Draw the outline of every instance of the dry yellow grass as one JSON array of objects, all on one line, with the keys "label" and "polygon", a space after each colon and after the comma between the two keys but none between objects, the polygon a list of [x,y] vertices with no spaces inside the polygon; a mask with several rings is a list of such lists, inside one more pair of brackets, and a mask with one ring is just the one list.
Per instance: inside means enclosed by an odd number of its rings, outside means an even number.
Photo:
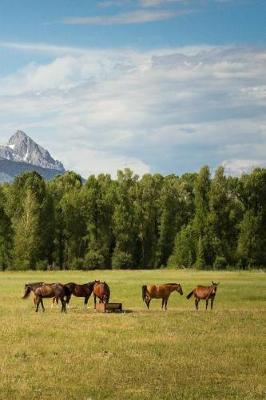
[{"label": "dry yellow grass", "polygon": [[[148,399],[159,400],[182,399],[186,400],[215,399],[266,399],[265,339],[266,335],[266,275],[262,272],[205,272],[170,270],[138,271],[53,272],[30,272],[16,273],[8,272],[0,274],[0,374],[0,400],[18,399],[45,400]],[[32,299],[21,300],[24,283],[30,281],[86,282],[98,278],[105,280],[111,285],[111,301],[122,301],[124,308],[131,312],[120,314],[94,314],[90,298],[88,311],[84,311],[81,299],[74,298],[67,314],[61,314],[57,308],[50,310],[50,300],[45,300],[46,312],[35,314]],[[207,284],[212,280],[221,281],[213,311],[205,312],[202,302],[199,313],[195,311],[193,302],[174,292],[170,298],[167,312],[160,311],[160,301],[152,300],[150,312],[141,300],[141,286],[146,283],[181,282],[185,295],[198,283]]]}]

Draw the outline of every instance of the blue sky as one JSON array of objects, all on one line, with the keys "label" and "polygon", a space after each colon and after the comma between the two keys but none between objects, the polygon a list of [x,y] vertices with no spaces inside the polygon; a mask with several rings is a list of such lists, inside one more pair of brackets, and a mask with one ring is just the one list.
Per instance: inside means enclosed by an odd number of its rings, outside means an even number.
[{"label": "blue sky", "polygon": [[79,0],[36,1],[0,0],[0,123],[1,141],[2,145],[15,130],[22,129],[34,139],[47,148],[70,169],[74,169],[86,176],[92,173],[109,172],[114,175],[118,168],[130,167],[140,174],[147,172],[178,173],[198,170],[204,163],[213,168],[223,164],[229,173],[239,173],[258,165],[265,166],[266,134],[266,2],[262,0]]}]

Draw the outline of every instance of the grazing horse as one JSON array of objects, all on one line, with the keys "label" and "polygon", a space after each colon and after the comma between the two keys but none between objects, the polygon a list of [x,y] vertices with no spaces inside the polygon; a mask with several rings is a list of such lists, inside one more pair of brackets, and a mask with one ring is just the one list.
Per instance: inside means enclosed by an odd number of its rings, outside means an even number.
[{"label": "grazing horse", "polygon": [[45,310],[43,303],[43,298],[53,298],[60,299],[62,305],[61,310],[61,312],[66,312],[66,303],[65,298],[69,293],[68,289],[63,285],[59,283],[55,283],[49,284],[43,283],[43,284],[36,287],[34,284],[27,284],[25,285],[25,289],[24,296],[21,298],[25,299],[30,295],[31,291],[34,293],[35,297],[36,310],[34,311],[38,312],[39,307],[40,303],[44,312]]},{"label": "grazing horse", "polygon": [[191,291],[187,296],[188,300],[193,294],[195,298],[195,304],[197,311],[198,309],[198,305],[200,300],[206,300],[206,311],[208,307],[209,298],[211,301],[211,309],[213,309],[213,305],[219,283],[212,282],[212,285],[208,286],[198,286]]},{"label": "grazing horse", "polygon": [[94,281],[84,284],[78,284],[71,282],[64,285],[68,289],[69,293],[66,297],[66,304],[68,305],[70,301],[72,295],[76,296],[77,297],[84,297],[84,307],[86,307],[89,299],[93,291],[94,284],[100,281]]},{"label": "grazing horse", "polygon": [[161,307],[163,310],[163,306],[167,311],[167,305],[170,294],[174,291],[176,291],[182,295],[183,295],[183,293],[181,285],[177,283],[167,283],[169,284],[155,285],[146,285],[142,286],[142,298],[143,300],[146,304],[148,309],[149,309],[149,305],[152,298],[161,299],[162,299],[162,303]]},{"label": "grazing horse", "polygon": [[96,298],[99,298],[99,302],[107,304],[109,302],[110,296],[110,289],[107,283],[105,282],[96,281],[93,287],[94,303],[94,310],[96,307]]}]

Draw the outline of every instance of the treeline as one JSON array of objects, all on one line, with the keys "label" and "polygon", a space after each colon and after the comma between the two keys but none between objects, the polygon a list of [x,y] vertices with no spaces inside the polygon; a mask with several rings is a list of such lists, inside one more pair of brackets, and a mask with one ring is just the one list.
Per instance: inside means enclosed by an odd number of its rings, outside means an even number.
[{"label": "treeline", "polygon": [[248,175],[243,175],[239,178],[226,176],[222,167],[218,168],[212,178],[209,169],[206,165],[197,173],[188,173],[179,177],[175,175],[145,174],[140,178],[130,170],[118,171],[117,179],[113,180],[109,175],[90,176],[84,183],[80,176],[71,171],[48,182],[35,172],[26,173],[16,178],[12,184],[1,184],[0,189],[0,268],[17,270],[57,268],[63,269],[126,268],[155,268],[167,266],[194,267],[201,269],[234,267],[243,269],[266,265],[266,169],[257,169]]}]

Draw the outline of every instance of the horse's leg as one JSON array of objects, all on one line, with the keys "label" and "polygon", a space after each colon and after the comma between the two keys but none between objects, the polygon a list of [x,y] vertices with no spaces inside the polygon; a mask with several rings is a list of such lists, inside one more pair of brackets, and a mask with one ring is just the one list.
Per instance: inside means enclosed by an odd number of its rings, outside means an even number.
[{"label": "horse's leg", "polygon": [[148,309],[149,309],[150,301],[151,303],[151,298],[148,298],[146,304]]},{"label": "horse's leg", "polygon": [[88,304],[89,297],[87,297],[89,296],[85,297],[84,302],[84,308],[88,308],[87,304]]},{"label": "horse's leg", "polygon": [[167,306],[169,297],[168,296],[165,300],[165,310],[167,310]]},{"label": "horse's leg", "polygon": [[71,294],[69,295],[67,295],[66,298],[66,305],[69,309],[70,307],[69,303],[71,298]]},{"label": "horse's leg", "polygon": [[207,312],[208,304],[209,299],[206,299],[206,310]]},{"label": "horse's leg", "polygon": [[195,302],[196,310],[198,310],[198,304],[200,300],[197,298],[195,298]]},{"label": "horse's leg", "polygon": [[55,299],[57,298],[53,297],[51,305],[51,309],[53,309],[55,301],[57,300]]},{"label": "horse's leg", "polygon": [[66,307],[66,302],[63,297],[61,299],[60,297],[61,305],[61,312],[65,312],[66,313],[67,312]]},{"label": "horse's leg", "polygon": [[45,311],[44,304],[43,303],[43,299],[41,298],[40,300],[43,312]]},{"label": "horse's leg", "polygon": [[94,293],[94,309],[96,309],[96,295]]},{"label": "horse's leg", "polygon": [[214,297],[212,297],[211,300],[211,311],[213,309]]},{"label": "horse's leg", "polygon": [[40,302],[40,298],[36,296],[35,299],[36,308],[35,311],[38,312]]},{"label": "horse's leg", "polygon": [[161,309],[163,309],[165,300],[166,299],[162,298],[162,302]]}]

